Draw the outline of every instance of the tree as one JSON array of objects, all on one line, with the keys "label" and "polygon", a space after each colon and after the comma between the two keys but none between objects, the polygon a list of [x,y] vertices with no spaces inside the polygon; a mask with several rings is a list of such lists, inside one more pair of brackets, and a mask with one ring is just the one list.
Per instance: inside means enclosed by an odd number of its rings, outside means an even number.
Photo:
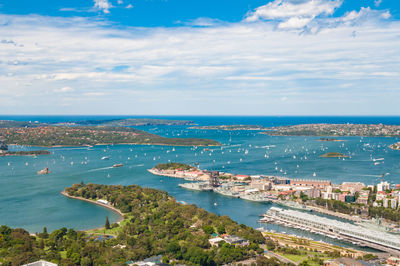
[{"label": "tree", "polygon": [[205,225],[204,227],[203,225],[203,231],[207,234],[212,235],[210,234],[214,233],[214,229],[213,227],[209,225]]},{"label": "tree", "polygon": [[107,215],[105,223],[105,229],[110,229],[110,223]]},{"label": "tree", "polygon": [[223,225],[219,225],[217,228],[218,235],[219,234],[225,234],[226,233],[225,228]]},{"label": "tree", "polygon": [[47,233],[47,229],[45,226],[43,229],[43,234],[42,232],[41,236],[43,239],[47,239],[49,236],[48,231]]}]

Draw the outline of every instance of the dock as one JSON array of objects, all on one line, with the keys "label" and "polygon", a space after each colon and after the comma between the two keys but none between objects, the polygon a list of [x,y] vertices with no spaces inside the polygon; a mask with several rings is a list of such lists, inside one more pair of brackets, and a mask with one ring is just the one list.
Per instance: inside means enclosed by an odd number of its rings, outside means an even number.
[{"label": "dock", "polygon": [[260,222],[267,223],[273,223],[284,226],[298,229],[326,236],[331,238],[345,241],[363,247],[367,247],[387,252],[393,255],[400,256],[400,236],[394,235],[380,231],[368,230],[360,226],[323,217],[299,211],[291,210],[286,210],[279,208],[272,207],[268,212],[264,214]]}]

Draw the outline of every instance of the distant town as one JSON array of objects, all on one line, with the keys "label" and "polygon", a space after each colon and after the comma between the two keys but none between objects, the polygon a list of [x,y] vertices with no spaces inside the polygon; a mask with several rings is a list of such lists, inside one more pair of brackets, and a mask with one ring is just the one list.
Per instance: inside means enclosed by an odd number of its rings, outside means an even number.
[{"label": "distant town", "polygon": [[263,133],[268,135],[277,136],[354,136],[377,137],[400,137],[400,126],[396,125],[372,124],[302,124],[300,125],[284,126],[265,128],[269,131]]}]

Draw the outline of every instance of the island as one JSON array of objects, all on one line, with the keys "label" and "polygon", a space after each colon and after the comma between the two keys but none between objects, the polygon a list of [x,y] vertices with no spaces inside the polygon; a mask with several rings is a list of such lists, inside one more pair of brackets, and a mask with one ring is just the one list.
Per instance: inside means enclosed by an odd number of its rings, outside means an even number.
[{"label": "island", "polygon": [[226,130],[230,131],[247,130],[264,130],[267,128],[257,125],[215,125],[211,126],[197,126],[189,127],[189,129],[193,129],[210,130]]},{"label": "island", "polygon": [[266,128],[269,130],[261,134],[267,134],[273,136],[353,136],[376,137],[400,137],[400,126],[396,125],[370,124],[301,124],[299,125],[283,126]]},{"label": "island", "polygon": [[215,140],[195,138],[167,138],[136,129],[125,127],[93,126],[94,127],[84,126],[69,127],[65,126],[39,126],[41,127],[5,128],[0,128],[0,136],[6,143],[31,146],[51,147],[64,146],[88,146],[97,145],[130,144],[157,145],[184,146],[220,146],[221,144]]},{"label": "island", "polygon": [[258,256],[264,252],[260,245],[265,244],[265,237],[258,231],[243,224],[239,225],[226,216],[219,216],[208,212],[194,205],[178,202],[166,192],[134,185],[129,186],[88,184],[81,183],[65,189],[64,194],[74,200],[84,200],[95,204],[108,205],[123,215],[123,219],[118,223],[111,224],[106,217],[104,228],[91,230],[84,232],[72,229],[62,228],[49,233],[44,229],[42,233],[31,235],[23,229],[15,229],[5,226],[0,226],[0,264],[5,265],[20,265],[42,259],[63,265],[135,265],[148,258],[158,257],[158,261],[171,264],[202,265],[221,265],[249,259],[255,261]]},{"label": "island", "polygon": [[333,158],[347,158],[349,157],[341,153],[337,152],[331,152],[324,154],[318,157]]},{"label": "island", "polygon": [[317,141],[321,141],[334,142],[342,142],[346,140],[342,140],[334,138],[321,138]]},{"label": "island", "polygon": [[393,144],[388,147],[394,150],[400,150],[400,142]]}]

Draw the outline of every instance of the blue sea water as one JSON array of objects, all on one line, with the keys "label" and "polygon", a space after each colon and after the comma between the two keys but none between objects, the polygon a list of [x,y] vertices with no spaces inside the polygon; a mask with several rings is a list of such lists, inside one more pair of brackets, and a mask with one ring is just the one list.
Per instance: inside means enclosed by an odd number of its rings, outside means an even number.
[{"label": "blue sea water", "polygon": [[[40,232],[45,225],[50,231],[64,226],[69,228],[86,229],[102,226],[107,215],[113,223],[118,217],[113,212],[96,205],[63,197],[60,193],[64,188],[78,182],[107,184],[138,185],[164,190],[179,200],[193,204],[220,215],[228,215],[235,221],[255,227],[260,227],[256,220],[272,205],[231,198],[208,192],[194,192],[178,187],[182,180],[151,175],[147,170],[157,164],[172,161],[199,165],[203,169],[216,170],[239,174],[261,174],[287,176],[292,178],[329,179],[336,184],[345,181],[360,181],[366,184],[379,183],[382,173],[390,183],[400,183],[400,152],[389,149],[389,145],[400,140],[395,138],[376,138],[344,137],[345,142],[319,142],[317,137],[281,137],[264,135],[254,131],[189,130],[187,126],[143,126],[137,128],[167,137],[194,137],[215,139],[224,145],[204,152],[203,148],[135,145],[96,146],[92,148],[67,147],[50,149],[51,155],[32,157],[0,157],[0,223],[15,227],[22,227],[32,232]],[[237,124],[254,124],[266,126],[274,126],[307,123],[371,123],[400,124],[400,117],[156,117],[171,119],[184,119],[191,120],[200,125]],[[0,119],[25,120],[44,122],[69,122],[78,120],[120,118],[99,116],[0,116]],[[344,160],[335,158],[319,158],[325,152],[340,152],[350,156]],[[48,166],[51,172],[47,175],[37,175],[36,171]],[[299,231],[271,226],[277,230],[299,233]],[[31,147],[11,146],[15,150],[27,150]],[[125,167],[117,168],[110,167],[116,163],[123,163]],[[384,158],[378,166],[373,159]],[[109,156],[111,160],[100,160],[104,156]],[[319,236],[309,235],[316,239],[323,239]]]}]

